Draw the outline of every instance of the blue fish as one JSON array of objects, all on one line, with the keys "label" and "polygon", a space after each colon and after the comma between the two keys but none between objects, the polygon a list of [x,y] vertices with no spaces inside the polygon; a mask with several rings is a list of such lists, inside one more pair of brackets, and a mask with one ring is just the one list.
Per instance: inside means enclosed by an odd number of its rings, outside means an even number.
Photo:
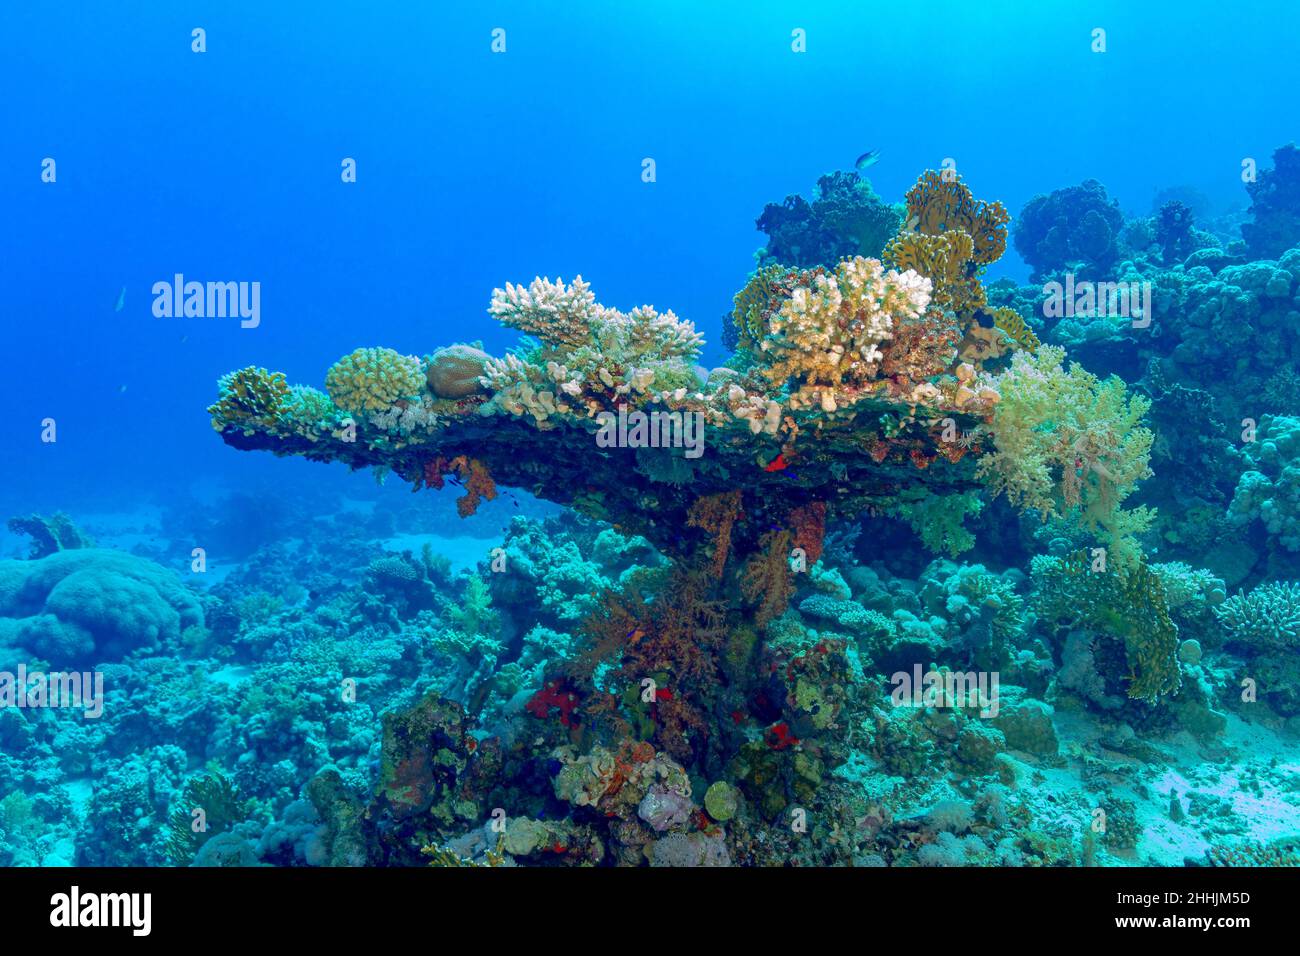
[{"label": "blue fish", "polygon": [[855,168],[859,171],[864,171],[879,162],[880,154],[879,150],[871,149],[859,156],[855,162]]}]

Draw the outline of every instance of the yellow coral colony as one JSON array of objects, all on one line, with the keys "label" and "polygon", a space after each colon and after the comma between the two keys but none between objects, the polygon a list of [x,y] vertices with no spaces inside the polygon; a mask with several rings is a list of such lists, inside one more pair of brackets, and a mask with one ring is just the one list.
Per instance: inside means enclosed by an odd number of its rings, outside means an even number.
[{"label": "yellow coral colony", "polygon": [[351,414],[361,416],[389,412],[397,402],[414,400],[423,394],[425,386],[425,373],[420,359],[385,348],[360,348],[339,360],[327,373],[326,388],[330,397],[339,408]]}]

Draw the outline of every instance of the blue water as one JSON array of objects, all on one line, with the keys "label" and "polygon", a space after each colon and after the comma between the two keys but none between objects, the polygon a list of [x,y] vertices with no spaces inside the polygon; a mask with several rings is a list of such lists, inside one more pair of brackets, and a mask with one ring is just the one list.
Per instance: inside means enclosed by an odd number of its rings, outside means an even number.
[{"label": "blue water", "polygon": [[[498,350],[514,340],[485,315],[491,288],[537,275],[585,276],[603,301],[623,307],[649,302],[694,320],[717,350],[721,319],[763,239],[751,228],[764,203],[809,190],[816,177],[875,147],[884,157],[868,174],[880,195],[895,201],[920,172],[951,157],[979,196],[1000,198],[1014,214],[1031,195],[1095,176],[1132,212],[1146,214],[1156,188],[1193,183],[1223,205],[1246,204],[1239,177],[1242,156],[1264,156],[1294,136],[1292,45],[1300,10],[1288,4],[1151,3],[989,3],[946,2],[941,15],[919,16],[906,4],[659,3],[609,10],[601,3],[463,5],[406,2],[347,12],[298,3],[89,5],[70,18],[33,4],[0,11],[0,75],[8,106],[0,137],[6,367],[0,434],[10,465],[2,495],[11,508],[48,508],[147,494],[154,486],[216,476],[235,484],[273,473],[287,480],[296,466],[228,454],[207,430],[205,412],[217,375],[248,363],[283,369],[291,381],[314,382],[340,354],[373,343],[421,354],[452,338],[480,339]],[[153,318],[151,285],[180,272],[195,279],[262,282],[262,325]],[[41,418],[59,422],[57,446],[39,443]],[[1108,29],[1107,53],[1090,52],[1090,30]],[[357,183],[340,182],[342,158],[357,159]],[[207,29],[207,53],[191,53],[191,29]],[[507,53],[491,53],[491,30],[507,29]],[[792,54],[790,31],[807,30],[807,53]],[[41,183],[41,160],[57,160],[57,183]],[[642,158],[656,159],[657,183],[641,182]],[[996,268],[1023,279],[1012,249]]]}]

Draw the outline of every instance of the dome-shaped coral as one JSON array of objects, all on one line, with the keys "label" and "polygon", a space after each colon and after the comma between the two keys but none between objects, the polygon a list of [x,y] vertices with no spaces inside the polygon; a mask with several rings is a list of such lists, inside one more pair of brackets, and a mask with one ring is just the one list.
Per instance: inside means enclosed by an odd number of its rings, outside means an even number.
[{"label": "dome-shaped coral", "polygon": [[436,397],[447,399],[459,399],[487,391],[479,380],[490,357],[483,349],[461,343],[438,349],[430,358],[428,365],[427,380],[430,389]]},{"label": "dome-shaped coral", "polygon": [[329,371],[326,378],[326,388],[331,399],[344,411],[357,415],[388,411],[396,401],[414,399],[424,390],[425,378],[420,360],[414,356],[404,355],[388,348],[360,348],[339,360]]},{"label": "dome-shaped coral", "polygon": [[151,647],[164,640],[175,640],[186,627],[203,624],[203,613],[197,600],[172,572],[146,559],[110,550],[89,548],[59,552],[37,560],[0,562],[0,644],[12,643],[58,666],[116,659],[139,647]]}]

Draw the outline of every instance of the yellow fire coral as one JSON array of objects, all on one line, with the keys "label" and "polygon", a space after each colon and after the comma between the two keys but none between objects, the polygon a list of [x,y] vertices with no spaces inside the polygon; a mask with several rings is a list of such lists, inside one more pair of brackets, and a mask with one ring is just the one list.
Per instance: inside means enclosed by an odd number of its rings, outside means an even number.
[{"label": "yellow fire coral", "polygon": [[974,257],[974,242],[967,233],[953,229],[938,236],[919,233],[905,233],[895,237],[886,247],[884,257],[890,265],[899,270],[912,270],[930,279],[933,285],[932,304],[940,309],[961,314],[968,314],[984,306],[987,298],[972,265]]},{"label": "yellow fire coral", "polygon": [[1036,353],[1015,352],[1010,368],[994,380],[1001,397],[989,426],[996,450],[981,458],[977,474],[986,480],[993,494],[1005,493],[1012,504],[1022,509],[1036,508],[1045,518],[1074,512],[1085,527],[1104,534],[1117,561],[1130,565],[1141,555],[1134,537],[1148,527],[1153,514],[1143,506],[1126,512],[1121,506],[1140,480],[1150,475],[1149,460],[1154,433],[1140,424],[1150,405],[1141,395],[1128,396],[1123,381],[1114,376],[1103,382],[1077,364],[1063,368],[1064,350],[1046,345]]},{"label": "yellow fire coral", "polygon": [[281,416],[290,393],[284,374],[279,372],[272,373],[264,368],[250,366],[223,376],[219,381],[219,399],[206,410],[212,417],[212,426],[219,432],[230,426],[238,427],[246,433],[261,430],[274,432],[279,429]]},{"label": "yellow fire coral", "polygon": [[756,348],[766,334],[765,313],[781,295],[778,280],[788,277],[794,271],[780,265],[769,265],[755,271],[740,291],[734,296],[733,303],[732,322],[736,330],[739,344],[751,349]]},{"label": "yellow fire coral", "polygon": [[1006,249],[1009,214],[999,201],[990,203],[974,199],[970,189],[956,175],[927,170],[905,195],[909,223],[922,234],[934,236],[955,230],[965,232],[974,242],[974,262],[982,266],[997,261]]},{"label": "yellow fire coral", "polygon": [[876,378],[883,355],[879,346],[892,336],[894,319],[917,319],[926,309],[930,301],[931,281],[913,271],[886,271],[879,260],[857,257],[842,261],[831,274],[813,274],[810,284],[797,286],[769,320],[768,333],[759,344],[769,361],[760,372],[778,388],[792,380],[795,387],[789,400],[792,408],[804,407],[819,401],[824,412],[834,412],[842,401],[851,402],[857,397],[844,389],[860,389]]},{"label": "yellow fire coral", "polygon": [[360,348],[339,360],[327,373],[326,387],[331,399],[344,411],[358,416],[388,412],[397,402],[413,400],[421,395],[425,386],[425,374],[420,359],[388,348]]}]

